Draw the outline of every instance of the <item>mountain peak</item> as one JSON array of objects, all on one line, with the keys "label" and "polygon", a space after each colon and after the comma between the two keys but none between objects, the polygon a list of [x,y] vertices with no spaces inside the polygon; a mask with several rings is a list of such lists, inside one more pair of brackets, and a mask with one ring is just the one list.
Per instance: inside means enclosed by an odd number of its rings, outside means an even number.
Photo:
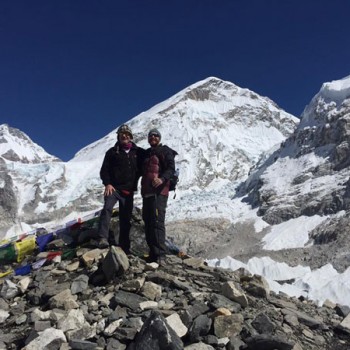
[{"label": "mountain peak", "polygon": [[0,127],[0,156],[4,161],[26,163],[38,163],[56,161],[60,161],[58,158],[49,154],[40,146],[35,143],[30,139],[28,135],[18,129],[11,127],[7,124],[2,124]]}]

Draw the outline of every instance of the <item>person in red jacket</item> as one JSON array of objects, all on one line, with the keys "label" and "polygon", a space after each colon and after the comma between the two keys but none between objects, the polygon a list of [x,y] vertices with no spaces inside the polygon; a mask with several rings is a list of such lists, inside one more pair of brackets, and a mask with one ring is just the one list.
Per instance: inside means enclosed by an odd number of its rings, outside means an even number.
[{"label": "person in red jacket", "polygon": [[133,136],[131,129],[125,124],[119,127],[117,131],[118,139],[117,143],[106,152],[100,172],[100,176],[105,187],[104,192],[104,206],[100,215],[97,246],[100,248],[105,248],[109,246],[109,226],[114,205],[119,201],[119,240],[118,245],[123,249],[126,254],[130,254],[130,240],[129,236],[131,225],[131,218],[133,207],[134,190],[137,190],[137,183],[140,176],[139,167],[139,163],[141,159],[141,154],[144,150],[132,142]]},{"label": "person in red jacket", "polygon": [[175,163],[174,158],[177,153],[167,146],[160,144],[161,134],[158,129],[151,129],[148,134],[148,141],[151,147],[145,151],[142,169],[141,192],[143,199],[143,218],[145,225],[145,230],[146,240],[149,247],[149,262],[157,262],[163,265],[165,256],[168,251],[165,241],[166,237],[165,224],[165,217],[170,183],[170,179],[175,170]]}]

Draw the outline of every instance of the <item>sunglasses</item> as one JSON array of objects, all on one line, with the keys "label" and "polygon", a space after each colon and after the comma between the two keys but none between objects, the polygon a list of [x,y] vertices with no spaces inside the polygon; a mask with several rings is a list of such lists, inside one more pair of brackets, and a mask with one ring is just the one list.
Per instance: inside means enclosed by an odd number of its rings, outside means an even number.
[{"label": "sunglasses", "polygon": [[152,138],[153,137],[158,138],[161,136],[157,134],[151,134],[147,137]]}]

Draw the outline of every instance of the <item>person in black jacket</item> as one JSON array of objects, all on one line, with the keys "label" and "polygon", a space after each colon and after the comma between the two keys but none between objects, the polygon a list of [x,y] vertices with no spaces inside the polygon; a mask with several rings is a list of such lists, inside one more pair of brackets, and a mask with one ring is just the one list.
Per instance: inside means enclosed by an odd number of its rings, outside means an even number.
[{"label": "person in black jacket", "polygon": [[131,218],[133,207],[134,190],[137,190],[137,184],[140,174],[138,169],[143,149],[137,146],[132,142],[133,136],[130,128],[124,124],[117,129],[118,140],[116,144],[106,152],[100,172],[100,176],[105,187],[104,194],[104,206],[100,215],[97,246],[100,248],[105,248],[109,246],[109,226],[114,205],[119,201],[119,240],[118,245],[123,249],[126,254],[130,254],[130,240],[129,236],[131,225]]},{"label": "person in black jacket", "polygon": [[151,129],[148,134],[148,141],[151,147],[145,151],[143,158],[143,167],[141,185],[141,192],[143,199],[143,218],[145,225],[145,230],[146,240],[149,247],[149,262],[157,262],[161,265],[164,265],[165,256],[168,251],[166,244],[165,217],[170,185],[170,179],[175,170],[175,163],[174,158],[177,153],[167,146],[160,143],[161,137],[159,130],[155,129]]}]

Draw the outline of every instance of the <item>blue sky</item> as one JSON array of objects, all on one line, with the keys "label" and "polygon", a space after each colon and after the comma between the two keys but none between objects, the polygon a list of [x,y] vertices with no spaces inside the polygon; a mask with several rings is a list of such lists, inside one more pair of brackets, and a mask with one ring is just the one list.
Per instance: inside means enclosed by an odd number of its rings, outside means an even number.
[{"label": "blue sky", "polygon": [[319,90],[323,82],[340,79],[350,74],[350,20],[350,0],[247,0],[243,1],[229,0],[93,0],[1,0],[0,5],[0,124],[6,123],[23,131],[48,152],[66,161],[72,158],[78,150],[104,136],[119,125],[190,85],[209,76],[214,76],[269,97],[289,113],[299,116],[311,99]]}]

